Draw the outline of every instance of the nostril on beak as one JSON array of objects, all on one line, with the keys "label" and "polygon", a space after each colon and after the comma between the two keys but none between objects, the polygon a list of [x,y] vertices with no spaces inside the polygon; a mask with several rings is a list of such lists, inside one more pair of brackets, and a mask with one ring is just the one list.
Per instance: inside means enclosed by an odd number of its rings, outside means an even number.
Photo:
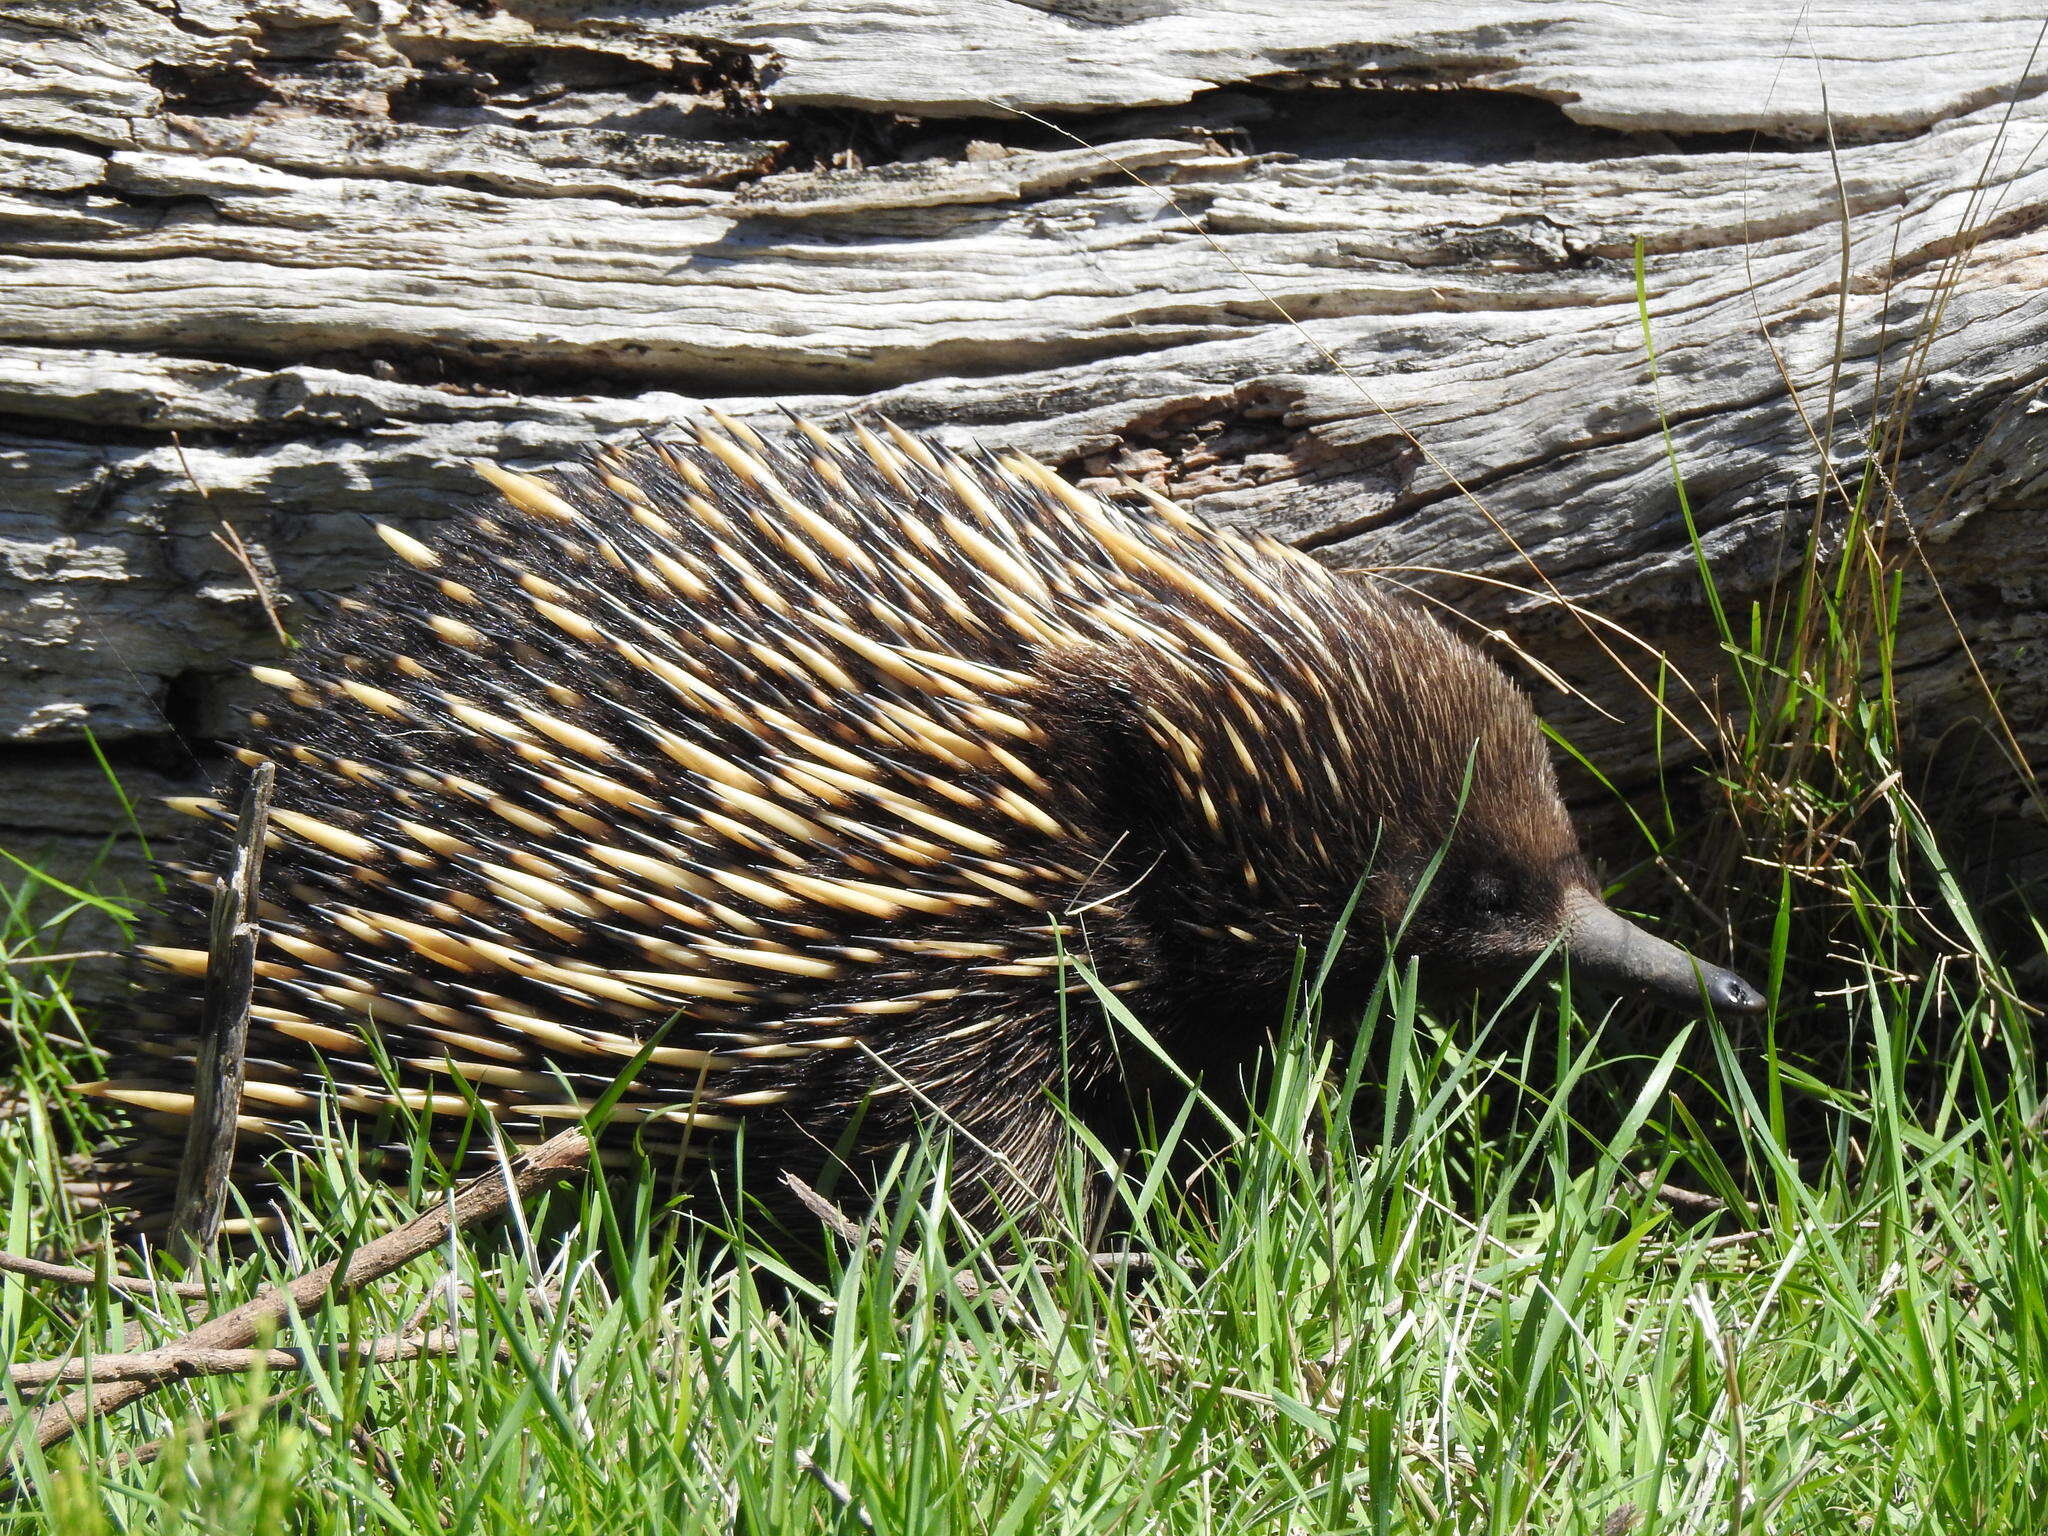
[{"label": "nostril on beak", "polygon": [[1737,975],[1726,971],[1717,971],[1708,982],[1707,993],[1717,1011],[1750,1014],[1763,1011],[1767,1001],[1757,989]]}]

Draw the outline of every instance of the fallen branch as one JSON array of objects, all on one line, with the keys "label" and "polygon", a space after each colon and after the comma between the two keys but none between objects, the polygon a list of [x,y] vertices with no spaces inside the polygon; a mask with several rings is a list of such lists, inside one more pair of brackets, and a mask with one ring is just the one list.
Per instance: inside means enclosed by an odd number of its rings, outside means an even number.
[{"label": "fallen branch", "polygon": [[[511,1160],[504,1168],[468,1181],[439,1205],[334,1262],[264,1292],[234,1310],[203,1323],[168,1348],[194,1350],[247,1347],[295,1310],[309,1309],[324,1301],[337,1302],[438,1247],[453,1233],[506,1210],[514,1202],[587,1165],[593,1152],[588,1136],[580,1126],[562,1132]],[[45,1450],[69,1438],[87,1423],[151,1393],[162,1381],[119,1381],[89,1387],[42,1411],[35,1425],[35,1442]]]},{"label": "fallen branch", "polygon": [[60,1265],[0,1250],[0,1270],[51,1283],[91,1288],[103,1285],[110,1289],[140,1295],[166,1294],[183,1299],[205,1299],[209,1294],[208,1286],[198,1282],[158,1280],[114,1273],[103,1273],[83,1267]]},{"label": "fallen branch", "polygon": [[456,1354],[475,1333],[443,1329],[407,1336],[396,1336],[311,1352],[298,1348],[213,1348],[173,1346],[144,1351],[98,1354],[64,1360],[25,1363],[8,1367],[10,1382],[20,1390],[88,1382],[160,1384],[200,1376],[243,1374],[263,1368],[281,1372],[304,1369],[313,1359],[325,1364],[390,1364],[419,1357]]},{"label": "fallen branch", "polygon": [[[272,1408],[304,1396],[310,1389],[310,1384],[302,1382],[252,1404],[243,1404],[199,1423],[195,1430],[187,1429],[187,1440],[205,1439],[222,1430],[239,1428],[253,1423]],[[118,1453],[110,1461],[109,1470],[117,1471],[130,1466],[145,1465],[157,1459],[167,1450],[177,1437],[170,1436]]]}]

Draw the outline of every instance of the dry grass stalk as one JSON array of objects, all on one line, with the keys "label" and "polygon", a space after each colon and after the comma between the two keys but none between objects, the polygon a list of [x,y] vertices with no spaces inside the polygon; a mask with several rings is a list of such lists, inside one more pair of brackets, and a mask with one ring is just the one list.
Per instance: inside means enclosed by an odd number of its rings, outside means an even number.
[{"label": "dry grass stalk", "polygon": [[267,619],[282,648],[290,649],[293,643],[282,622],[276,600],[268,581],[256,565],[254,558],[240,534],[231,524],[224,520],[212,537],[231,555],[248,578]]}]

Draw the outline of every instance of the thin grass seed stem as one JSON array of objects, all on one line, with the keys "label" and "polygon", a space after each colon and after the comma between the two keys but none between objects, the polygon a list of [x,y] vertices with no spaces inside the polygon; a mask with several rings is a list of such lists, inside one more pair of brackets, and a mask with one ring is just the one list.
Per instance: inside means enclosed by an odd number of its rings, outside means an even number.
[{"label": "thin grass seed stem", "polygon": [[215,542],[228,551],[248,578],[266,618],[283,649],[291,650],[293,642],[281,619],[277,603],[268,582],[256,566],[253,556],[238,530],[224,518],[213,535]]},{"label": "thin grass seed stem", "polygon": [[[588,1134],[579,1126],[564,1131],[513,1158],[504,1170],[493,1170],[463,1184],[445,1200],[346,1256],[262,1293],[240,1307],[200,1325],[170,1347],[199,1349],[247,1347],[295,1310],[306,1311],[324,1301],[342,1302],[369,1284],[436,1249],[451,1234],[497,1214],[545,1186],[588,1166],[593,1150]],[[131,1381],[86,1388],[43,1410],[35,1425],[36,1443],[45,1450],[66,1440],[91,1421],[151,1393],[161,1381]]]}]

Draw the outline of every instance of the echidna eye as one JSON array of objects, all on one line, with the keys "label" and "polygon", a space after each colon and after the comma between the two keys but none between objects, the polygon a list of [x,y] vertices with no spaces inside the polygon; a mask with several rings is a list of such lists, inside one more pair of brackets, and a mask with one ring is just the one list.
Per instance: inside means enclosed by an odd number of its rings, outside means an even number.
[{"label": "echidna eye", "polygon": [[1467,904],[1473,915],[1481,917],[1498,917],[1507,913],[1512,903],[1512,893],[1507,882],[1498,876],[1488,873],[1481,873],[1472,877],[1467,888]]}]

